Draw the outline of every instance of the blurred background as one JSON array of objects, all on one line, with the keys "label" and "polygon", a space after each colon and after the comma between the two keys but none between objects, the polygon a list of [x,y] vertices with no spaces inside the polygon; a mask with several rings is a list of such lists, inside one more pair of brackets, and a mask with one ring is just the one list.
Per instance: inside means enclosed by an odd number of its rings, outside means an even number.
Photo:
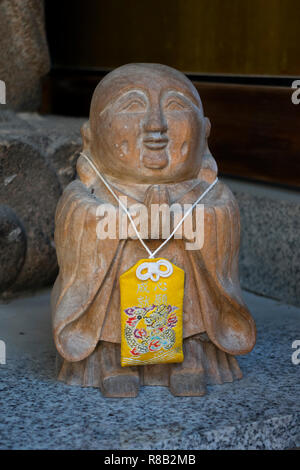
[{"label": "blurred background", "polygon": [[168,64],[187,73],[279,76],[300,75],[300,65],[296,58],[298,54],[299,1],[295,0],[155,0],[147,1],[125,0],[115,0],[109,1],[97,0],[51,1],[46,2],[47,31],[53,67],[71,67],[76,69],[95,70],[111,69],[128,62],[156,62]]},{"label": "blurred background", "polygon": [[123,64],[133,62],[153,62],[166,64],[185,72],[195,82],[202,98],[206,113],[211,119],[213,125],[210,143],[212,150],[218,157],[220,171],[225,174],[291,185],[300,185],[300,165],[298,155],[300,143],[299,120],[299,110],[290,100],[292,77],[300,76],[300,57],[297,38],[300,27],[300,2],[296,0],[154,0],[150,2],[133,0],[93,0],[57,1],[46,1],[46,22],[52,67],[49,83],[49,93],[44,104],[44,111],[68,115],[88,115],[90,99],[94,88],[105,72]]}]

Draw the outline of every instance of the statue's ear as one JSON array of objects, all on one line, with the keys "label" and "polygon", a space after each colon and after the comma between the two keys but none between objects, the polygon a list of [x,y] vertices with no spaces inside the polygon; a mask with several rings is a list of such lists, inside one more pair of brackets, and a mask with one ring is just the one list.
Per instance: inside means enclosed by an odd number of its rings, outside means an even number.
[{"label": "statue's ear", "polygon": [[207,140],[210,134],[211,128],[211,124],[209,119],[205,117],[205,135],[206,145],[202,160],[202,163],[200,171],[198,175],[198,179],[204,180],[211,184],[215,179],[217,175],[218,171],[217,163],[211,153],[208,146]]},{"label": "statue's ear", "polygon": [[217,164],[208,147],[207,145],[205,152],[203,156],[202,163],[200,171],[198,175],[198,179],[203,180],[211,184],[215,179],[217,175],[218,171],[218,169]]},{"label": "statue's ear", "polygon": [[205,117],[205,136],[207,140],[210,135],[211,128],[211,124],[209,118]]},{"label": "statue's ear", "polygon": [[[76,170],[77,168],[77,173],[81,181],[88,187],[92,186],[96,182],[97,178],[96,174],[87,161],[83,156],[79,156],[77,163]],[[83,141],[83,153],[87,154],[90,158],[91,133],[91,132],[88,120],[81,128],[81,133]]]},{"label": "statue's ear", "polygon": [[84,152],[88,152],[90,150],[91,140],[91,132],[90,128],[89,121],[88,121],[82,125],[81,129],[81,133],[83,141],[83,150]]}]

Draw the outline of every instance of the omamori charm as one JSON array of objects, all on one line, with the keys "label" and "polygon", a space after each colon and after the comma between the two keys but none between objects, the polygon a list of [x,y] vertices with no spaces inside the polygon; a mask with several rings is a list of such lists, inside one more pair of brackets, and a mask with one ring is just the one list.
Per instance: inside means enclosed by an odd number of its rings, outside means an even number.
[{"label": "omamori charm", "polygon": [[124,366],[183,362],[182,337],[182,313],[184,289],[184,271],[167,260],[160,258],[155,259],[142,259],[120,277],[121,311],[121,328],[122,332],[121,353],[121,365]]}]

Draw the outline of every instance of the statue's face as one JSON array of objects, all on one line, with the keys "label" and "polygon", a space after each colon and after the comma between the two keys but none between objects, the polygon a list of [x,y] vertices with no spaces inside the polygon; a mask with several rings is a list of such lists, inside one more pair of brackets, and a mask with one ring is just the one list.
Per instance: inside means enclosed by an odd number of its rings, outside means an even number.
[{"label": "statue's face", "polygon": [[93,157],[105,173],[129,182],[152,183],[181,181],[191,178],[196,177],[200,169],[202,156],[205,146],[207,121],[204,117],[201,105],[186,83],[180,83],[180,79],[150,69],[149,72],[140,73],[135,77],[130,76],[128,83],[123,79],[115,91],[106,105],[91,116],[96,122],[91,122],[92,136],[91,148]]}]

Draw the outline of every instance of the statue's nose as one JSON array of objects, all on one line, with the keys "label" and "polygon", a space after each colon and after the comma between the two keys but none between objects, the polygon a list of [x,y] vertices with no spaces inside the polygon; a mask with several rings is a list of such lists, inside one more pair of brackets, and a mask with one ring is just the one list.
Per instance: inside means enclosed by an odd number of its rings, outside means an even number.
[{"label": "statue's nose", "polygon": [[167,126],[167,122],[160,107],[161,106],[155,106],[150,109],[146,116],[146,118],[144,122],[144,131],[147,132],[158,132],[163,133],[167,132],[168,128]]}]

